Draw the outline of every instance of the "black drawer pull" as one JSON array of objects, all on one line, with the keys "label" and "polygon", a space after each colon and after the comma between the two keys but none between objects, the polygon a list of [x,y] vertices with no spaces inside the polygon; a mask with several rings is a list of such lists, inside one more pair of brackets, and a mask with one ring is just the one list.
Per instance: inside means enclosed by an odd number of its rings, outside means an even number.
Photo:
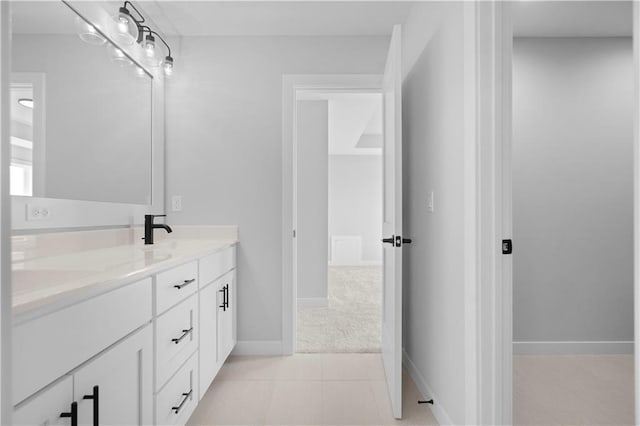
[{"label": "black drawer pull", "polygon": [[191,396],[192,394],[192,389],[187,393],[183,393],[182,396],[184,397],[178,406],[176,406],[172,407],[172,410],[174,410],[175,414],[178,414],[184,405]]},{"label": "black drawer pull", "polygon": [[95,385],[93,388],[92,394],[83,396],[83,400],[93,400],[93,426],[99,426],[99,386]]},{"label": "black drawer pull", "polygon": [[177,284],[173,286],[173,287],[177,289],[181,289],[186,286],[196,281],[195,277],[194,279],[184,280],[182,284]]},{"label": "black drawer pull", "polygon": [[224,302],[226,309],[229,309],[229,285],[228,282],[225,286],[225,300]]},{"label": "black drawer pull", "polygon": [[70,418],[71,422],[71,426],[77,426],[78,424],[78,415],[77,402],[72,402],[71,404],[71,408],[70,412],[64,412],[60,414],[61,419],[62,418]]},{"label": "black drawer pull", "polygon": [[223,287],[223,288],[218,291],[222,293],[223,293],[223,301],[221,305],[218,306],[224,310],[222,311],[226,311],[227,306],[226,299],[227,301],[226,293],[227,295],[226,286]]},{"label": "black drawer pull", "polygon": [[174,342],[176,344],[180,343],[183,339],[193,331],[193,327],[190,327],[192,328],[182,330],[183,334],[178,338],[175,338],[171,339],[173,343]]}]

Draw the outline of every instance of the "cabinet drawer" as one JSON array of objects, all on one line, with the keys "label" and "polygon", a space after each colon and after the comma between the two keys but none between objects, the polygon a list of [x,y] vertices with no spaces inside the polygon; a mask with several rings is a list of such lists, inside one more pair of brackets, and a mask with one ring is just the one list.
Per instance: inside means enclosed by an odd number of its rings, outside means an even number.
[{"label": "cabinet drawer", "polygon": [[156,387],[161,388],[164,384],[197,348],[199,331],[197,325],[198,314],[197,303],[197,294],[192,296],[160,316],[156,321]]},{"label": "cabinet drawer", "polygon": [[44,387],[138,328],[151,320],[152,313],[151,302],[151,278],[140,281],[120,288],[14,327],[13,334],[13,404],[17,403]]},{"label": "cabinet drawer", "polygon": [[61,413],[70,411],[70,407],[73,400],[73,395],[72,378],[68,375],[59,382],[43,391],[14,410],[13,417],[13,425],[69,425],[69,419],[60,417]]},{"label": "cabinet drawer", "polygon": [[156,275],[155,287],[156,291],[156,315],[160,314],[172,306],[183,300],[196,292],[198,287],[198,265],[196,260],[192,262],[182,265]]},{"label": "cabinet drawer", "polygon": [[203,286],[209,284],[214,280],[235,267],[235,246],[233,246],[203,258],[199,260],[200,276],[200,285]]},{"label": "cabinet drawer", "polygon": [[184,425],[192,414],[198,402],[197,389],[197,353],[194,353],[185,364],[156,396],[156,425]]}]

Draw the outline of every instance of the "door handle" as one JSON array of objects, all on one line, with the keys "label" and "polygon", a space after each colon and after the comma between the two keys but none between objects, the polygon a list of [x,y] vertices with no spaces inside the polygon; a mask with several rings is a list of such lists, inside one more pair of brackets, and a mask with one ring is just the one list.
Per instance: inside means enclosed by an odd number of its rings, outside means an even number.
[{"label": "door handle", "polygon": [[390,244],[395,245],[395,236],[392,235],[390,238],[383,238],[382,241],[383,243],[387,243]]},{"label": "door handle", "polygon": [[70,418],[70,422],[71,426],[78,426],[78,415],[77,402],[73,401],[71,404],[70,412],[64,412],[60,414],[61,419],[62,418]]},{"label": "door handle", "polygon": [[93,400],[93,426],[99,426],[99,386],[93,386],[93,390],[92,394],[83,396],[83,400]]}]

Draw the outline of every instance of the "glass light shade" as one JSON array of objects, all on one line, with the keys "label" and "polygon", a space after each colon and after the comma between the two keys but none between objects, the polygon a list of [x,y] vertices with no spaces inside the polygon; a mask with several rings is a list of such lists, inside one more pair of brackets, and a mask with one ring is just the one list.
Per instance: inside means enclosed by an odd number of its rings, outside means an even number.
[{"label": "glass light shade", "polygon": [[78,16],[75,19],[75,24],[76,30],[80,39],[89,44],[94,45],[100,45],[105,44],[106,40],[97,30],[93,25],[87,22]]},{"label": "glass light shade", "polygon": [[132,64],[132,61],[125,54],[121,49],[111,44],[108,44],[107,47],[108,54],[111,60],[115,63],[121,66],[126,66]]},{"label": "glass light shade", "polygon": [[127,8],[121,7],[116,15],[113,15],[111,19],[111,35],[116,43],[127,45],[131,45],[138,40],[138,26],[129,12]]},{"label": "glass light shade", "polygon": [[163,64],[163,69],[165,76],[170,77],[173,73],[173,65],[174,67],[173,59],[171,56],[167,56],[164,61]]}]

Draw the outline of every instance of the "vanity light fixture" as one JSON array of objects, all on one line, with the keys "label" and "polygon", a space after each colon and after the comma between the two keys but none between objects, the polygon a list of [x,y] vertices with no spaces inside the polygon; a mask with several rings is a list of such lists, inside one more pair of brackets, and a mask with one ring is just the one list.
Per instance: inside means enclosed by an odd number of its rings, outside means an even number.
[{"label": "vanity light fixture", "polygon": [[21,98],[17,100],[18,104],[26,108],[33,109],[34,107],[34,103],[33,99],[27,98]]},{"label": "vanity light fixture", "polygon": [[[139,39],[139,28],[140,24],[144,23],[145,19],[135,6],[129,1],[125,1],[122,7],[120,7],[117,14],[113,15],[111,19],[112,23],[113,36],[116,42],[126,45],[131,45]],[[134,10],[138,16],[137,20],[131,13],[128,7]]]},{"label": "vanity light fixture", "polygon": [[[127,0],[119,9],[118,13],[112,17],[115,27],[113,32],[115,41],[121,41],[125,44],[134,44],[131,40],[135,40],[143,49],[143,59],[146,64],[154,68],[162,65],[165,76],[169,76],[173,74],[174,64],[174,60],[171,54],[171,48],[161,35],[145,24],[145,19],[141,12],[135,7],[131,1]],[[163,60],[156,42],[156,38],[160,40],[167,50],[167,54]],[[130,13],[129,7],[136,13],[136,17]]]}]

